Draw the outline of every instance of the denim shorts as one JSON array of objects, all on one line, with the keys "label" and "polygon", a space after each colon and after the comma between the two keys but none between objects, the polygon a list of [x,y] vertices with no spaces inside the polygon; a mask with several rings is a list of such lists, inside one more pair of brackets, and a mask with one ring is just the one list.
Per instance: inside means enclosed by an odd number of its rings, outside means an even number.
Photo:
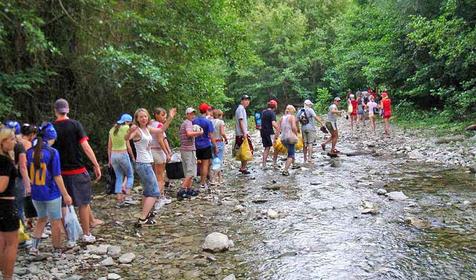
[{"label": "denim shorts", "polygon": [[91,203],[92,195],[92,188],[91,179],[89,174],[86,170],[86,172],[80,174],[72,175],[62,175],[64,182],[65,186],[68,193],[72,198],[74,207],[78,207],[88,205]]},{"label": "denim shorts", "polygon": [[46,201],[40,201],[34,200],[32,201],[35,208],[37,212],[38,218],[44,218],[46,217],[51,220],[57,220],[62,218],[61,205],[62,207],[62,199],[63,198],[59,197],[57,198],[52,200]]},{"label": "denim shorts", "polygon": [[283,144],[285,145],[288,151],[288,156],[286,157],[291,158],[295,158],[295,144],[291,144],[284,142]]},{"label": "denim shorts", "polygon": [[222,141],[218,141],[217,140],[216,145],[218,149],[218,154],[217,152],[216,156],[214,152],[212,157],[213,159],[218,157],[219,158],[221,162],[223,162],[224,156],[225,143]]},{"label": "denim shorts", "polygon": [[148,197],[160,197],[160,193],[157,179],[152,166],[152,163],[142,163],[136,162],[136,170],[139,176],[143,190],[143,196]]},{"label": "denim shorts", "polygon": [[133,171],[130,159],[128,153],[112,153],[111,158],[112,165],[116,176],[115,187],[115,193],[122,193],[122,185],[124,177],[126,177],[127,181],[126,187],[128,190],[132,189],[134,178]]}]

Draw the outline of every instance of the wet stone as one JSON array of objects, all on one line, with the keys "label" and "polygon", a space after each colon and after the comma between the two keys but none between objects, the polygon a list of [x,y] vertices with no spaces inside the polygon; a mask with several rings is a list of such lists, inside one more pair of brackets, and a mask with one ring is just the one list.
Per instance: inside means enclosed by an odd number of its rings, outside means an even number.
[{"label": "wet stone", "polygon": [[231,274],[229,275],[222,279],[225,280],[236,280],[236,278],[234,274]]},{"label": "wet stone", "polygon": [[121,279],[121,276],[115,273],[109,273],[107,277],[108,280],[116,280]]},{"label": "wet stone", "polygon": [[379,189],[375,192],[379,195],[386,195],[387,193],[387,191],[385,189],[381,188]]},{"label": "wet stone", "polygon": [[391,192],[387,193],[387,197],[391,200],[399,201],[404,200],[408,198],[403,192],[399,191],[393,191],[395,192]]}]

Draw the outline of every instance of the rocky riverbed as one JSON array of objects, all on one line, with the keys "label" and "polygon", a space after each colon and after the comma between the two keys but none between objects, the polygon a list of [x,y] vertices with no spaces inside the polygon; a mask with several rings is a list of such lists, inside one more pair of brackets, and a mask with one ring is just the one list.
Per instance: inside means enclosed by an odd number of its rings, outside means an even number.
[{"label": "rocky riverbed", "polygon": [[[158,226],[138,229],[134,226],[141,204],[115,209],[114,197],[97,193],[93,205],[96,215],[107,223],[93,231],[98,240],[94,245],[81,244],[58,257],[51,254],[49,240],[44,241],[41,256],[29,257],[24,250],[20,250],[15,272],[18,279],[263,279],[474,279],[476,275],[476,179],[471,170],[475,163],[476,151],[475,137],[436,138],[414,131],[405,131],[395,128],[391,138],[382,137],[380,130],[376,136],[364,129],[351,132],[344,119],[339,126],[343,128],[338,148],[343,152],[340,157],[330,160],[317,144],[314,164],[301,164],[301,168],[291,171],[291,176],[283,177],[278,170],[259,168],[261,152],[259,137],[255,134],[256,153],[251,176],[238,175],[236,162],[227,155],[225,184],[190,200],[178,201],[159,209]],[[204,243],[207,236],[214,232],[226,235],[214,235],[220,244]],[[133,199],[140,201],[140,185],[134,189]],[[177,191],[179,183],[175,182],[168,191],[171,196]],[[298,153],[297,162],[302,162],[302,154]]]}]

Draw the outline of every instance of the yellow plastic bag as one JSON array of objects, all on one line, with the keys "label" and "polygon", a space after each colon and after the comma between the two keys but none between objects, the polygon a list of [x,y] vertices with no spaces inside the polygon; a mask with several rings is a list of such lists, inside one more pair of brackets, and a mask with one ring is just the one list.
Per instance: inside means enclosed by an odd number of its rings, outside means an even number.
[{"label": "yellow plastic bag", "polygon": [[287,154],[287,150],[286,146],[284,146],[280,138],[279,138],[274,142],[273,146],[274,150],[278,152],[280,154]]},{"label": "yellow plastic bag", "polygon": [[302,134],[298,134],[298,142],[295,146],[295,149],[298,150],[302,150],[304,145],[303,140]]},{"label": "yellow plastic bag", "polygon": [[239,148],[236,155],[236,159],[240,161],[250,161],[253,159],[253,155],[250,148],[248,141],[249,140],[245,137],[243,141],[243,142]]},{"label": "yellow plastic bag", "polygon": [[30,240],[30,236],[28,234],[25,230],[25,228],[21,220],[19,220],[20,226],[19,225],[18,235],[19,239],[19,243],[26,242],[24,241]]}]

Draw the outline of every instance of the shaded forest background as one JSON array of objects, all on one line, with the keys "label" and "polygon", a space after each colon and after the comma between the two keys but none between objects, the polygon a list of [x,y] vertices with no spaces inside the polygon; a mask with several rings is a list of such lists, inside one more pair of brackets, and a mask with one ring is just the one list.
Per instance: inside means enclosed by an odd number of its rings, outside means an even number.
[{"label": "shaded forest background", "polygon": [[387,88],[397,108],[411,117],[438,115],[448,122],[475,119],[476,101],[476,0],[367,0],[183,0],[179,1],[153,0],[128,1],[112,0],[2,0],[0,4],[0,119],[11,118],[34,123],[53,119],[52,106],[55,99],[63,97],[69,100],[73,116],[84,124],[96,149],[105,151],[108,129],[123,112],[133,113],[139,106],[151,109],[156,106],[185,108],[205,101],[230,112],[242,94],[252,95],[252,109],[262,108],[270,97],[277,97],[281,104],[300,102],[306,98],[316,101],[319,110],[336,95],[345,96],[346,89]]}]

